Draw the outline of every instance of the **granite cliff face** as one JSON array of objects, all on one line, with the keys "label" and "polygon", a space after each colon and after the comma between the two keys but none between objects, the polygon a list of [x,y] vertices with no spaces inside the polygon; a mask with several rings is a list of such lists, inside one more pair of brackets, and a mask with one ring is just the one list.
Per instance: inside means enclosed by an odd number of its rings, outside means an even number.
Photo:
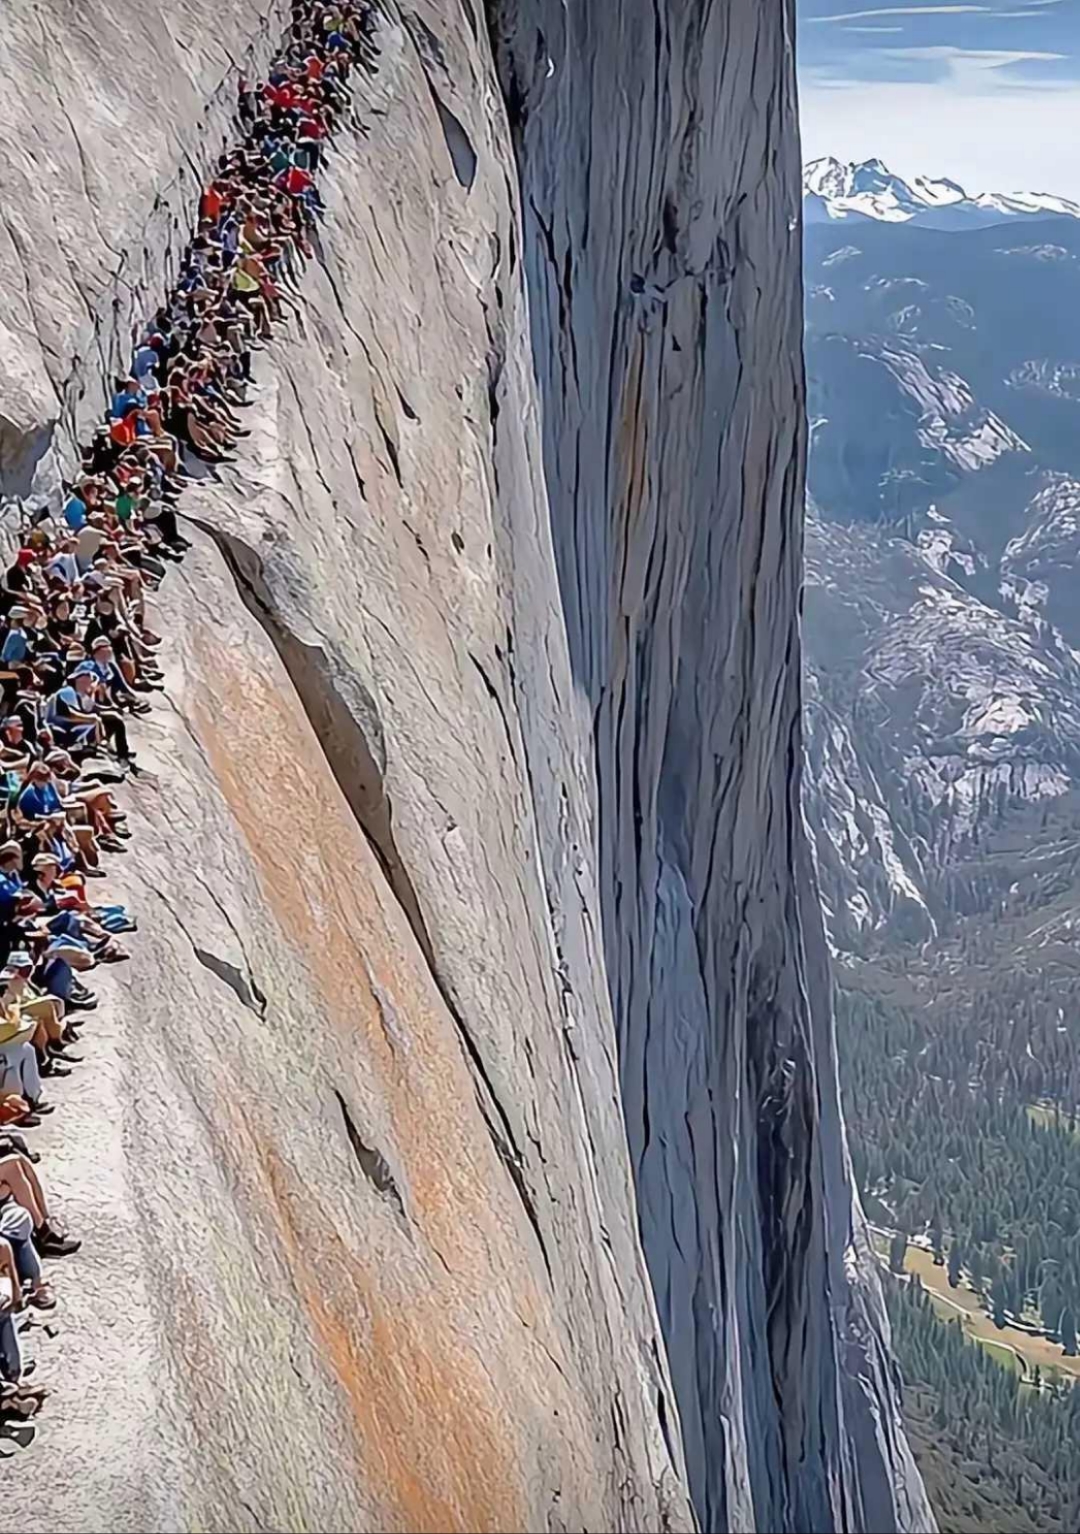
[{"label": "granite cliff face", "polygon": [[[341,136],[322,185],[329,212],[301,313],[263,356],[241,462],[184,499],[197,547],[160,593],[170,688],[139,739],[147,776],[126,790],[139,849],[122,876],[147,932],[92,1035],[95,1071],[77,1076],[43,1148],[55,1193],[88,1239],[62,1295],[65,1331],[43,1358],[58,1385],[35,1444],[4,1471],[12,1526],[68,1528],[690,1529],[705,1528],[928,1528],[930,1517],[898,1431],[880,1304],[863,1282],[838,1107],[823,945],[799,821],[798,587],[802,449],[797,180],[788,8],[750,2],[565,7],[554,0],[383,5],[379,73],[358,90],[359,125]],[[130,11],[86,0],[46,37],[30,0],[12,0],[1,17],[3,188],[0,472],[6,494],[50,493],[140,315],[154,307],[190,218],[198,176],[222,145],[237,63],[269,58],[285,7],[202,0]]]},{"label": "granite cliff face", "polygon": [[921,1525],[930,1517],[897,1435],[880,1343],[877,1294],[862,1292],[839,1112],[821,924],[801,842],[798,602],[804,425],[799,254],[799,169],[793,89],[791,6],[748,3],[602,8],[510,0],[498,9],[498,54],[521,170],[534,352],[544,412],[545,465],[572,665],[592,717],[601,891],[625,1113],[644,1245],[668,1345],[695,1502],[707,1527],[816,1528]]}]

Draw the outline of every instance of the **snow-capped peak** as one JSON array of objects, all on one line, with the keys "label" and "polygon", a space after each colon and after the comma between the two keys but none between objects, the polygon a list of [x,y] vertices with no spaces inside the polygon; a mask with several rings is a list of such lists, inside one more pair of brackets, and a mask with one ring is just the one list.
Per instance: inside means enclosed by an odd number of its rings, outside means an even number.
[{"label": "snow-capped peak", "polygon": [[1080,218],[1080,205],[1049,194],[1025,192],[968,194],[962,186],[952,180],[918,175],[907,180],[891,172],[879,158],[846,163],[829,156],[811,161],[804,169],[803,183],[806,217],[809,222],[868,219],[879,221],[912,223],[939,228],[965,228],[1025,216],[1067,216]]}]

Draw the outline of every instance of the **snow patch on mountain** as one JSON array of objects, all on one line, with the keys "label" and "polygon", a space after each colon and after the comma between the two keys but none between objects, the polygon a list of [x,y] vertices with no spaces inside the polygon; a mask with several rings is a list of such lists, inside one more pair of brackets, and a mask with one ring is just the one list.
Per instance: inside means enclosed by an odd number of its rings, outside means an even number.
[{"label": "snow patch on mountain", "polygon": [[1048,566],[1075,565],[1080,549],[1080,483],[1065,475],[1049,475],[1044,485],[1031,500],[1026,510],[1024,531],[1007,543],[1002,560],[1002,569],[1011,575],[1031,579],[1045,572]]},{"label": "snow patch on mountain", "polygon": [[1067,400],[1080,401],[1080,362],[1053,362],[1044,358],[1027,360],[1011,369],[1005,382],[1014,389],[1043,393]]},{"label": "snow patch on mountain", "polygon": [[917,436],[924,446],[940,451],[958,470],[975,471],[986,467],[1006,453],[1028,453],[1027,444],[994,413],[978,405],[969,384],[955,372],[943,369],[932,375],[919,355],[886,347],[881,350],[880,359],[893,375],[902,388],[922,409]]},{"label": "snow patch on mountain", "polygon": [[996,254],[1012,257],[1024,257],[1046,262],[1056,262],[1072,261],[1076,258],[1061,245],[1043,243],[1031,245],[998,248]]},{"label": "snow patch on mountain", "polygon": [[970,227],[1026,217],[1066,216],[1080,218],[1080,205],[1055,195],[1033,192],[982,192],[972,195],[952,180],[918,175],[907,180],[890,171],[880,159],[846,163],[829,156],[811,161],[803,170],[805,217],[813,222],[869,219],[880,222],[913,223],[944,229]]}]

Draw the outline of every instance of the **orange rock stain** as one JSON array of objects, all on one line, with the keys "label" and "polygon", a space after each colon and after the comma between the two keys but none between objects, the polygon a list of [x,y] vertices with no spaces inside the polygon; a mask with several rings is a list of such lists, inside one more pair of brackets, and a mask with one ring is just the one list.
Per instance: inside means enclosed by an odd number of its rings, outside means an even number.
[{"label": "orange rock stain", "polygon": [[[201,685],[187,699],[188,711],[251,855],[284,941],[304,959],[326,1020],[348,1055],[353,1042],[391,1115],[395,1149],[405,1169],[410,1214],[450,1271],[418,1285],[415,1274],[384,1274],[351,1251],[335,1226],[333,1209],[300,1179],[234,1098],[228,1111],[236,1118],[230,1151],[241,1184],[257,1177],[259,1205],[271,1208],[293,1285],[303,1304],[320,1354],[338,1381],[354,1427],[353,1453],[364,1485],[387,1504],[385,1527],[436,1534],[524,1529],[528,1475],[513,1419],[520,1421],[511,1359],[498,1382],[467,1336],[493,1290],[510,1288],[519,1315],[547,1314],[520,1250],[529,1237],[516,1234],[520,1219],[479,1124],[471,1080],[452,1027],[410,935],[376,893],[383,875],[349,812],[285,678],[242,670],[240,657],[197,625],[190,635]],[[410,1043],[407,1051],[391,1047],[365,975],[365,964],[395,1001]],[[501,1342],[488,1355],[497,1370]]]}]

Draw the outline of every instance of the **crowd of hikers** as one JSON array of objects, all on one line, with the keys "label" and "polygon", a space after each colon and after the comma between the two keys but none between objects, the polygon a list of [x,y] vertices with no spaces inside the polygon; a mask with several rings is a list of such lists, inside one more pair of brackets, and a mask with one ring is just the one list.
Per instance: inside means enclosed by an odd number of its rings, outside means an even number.
[{"label": "crowd of hikers", "polygon": [[137,766],[128,730],[163,684],[149,598],[186,549],[175,506],[189,478],[215,473],[245,433],[239,411],[246,404],[253,356],[291,304],[323,210],[315,182],[329,138],[348,110],[352,71],[375,68],[371,0],[294,0],[290,28],[263,84],[238,81],[238,146],[221,156],[201,195],[195,231],[185,251],[176,288],[135,341],[128,373],[112,381],[110,407],[57,500],[30,518],[0,587],[0,1004],[0,1416],[31,1418],[47,1396],[20,1341],[35,1312],[49,1312],[58,1302],[42,1261],[79,1250],[52,1212],[33,1132],[54,1110],[50,1084],[80,1064],[93,1039],[93,969],[129,957],[120,939],[137,928],[127,907],[99,894],[107,859],[130,851],[122,785]]}]

